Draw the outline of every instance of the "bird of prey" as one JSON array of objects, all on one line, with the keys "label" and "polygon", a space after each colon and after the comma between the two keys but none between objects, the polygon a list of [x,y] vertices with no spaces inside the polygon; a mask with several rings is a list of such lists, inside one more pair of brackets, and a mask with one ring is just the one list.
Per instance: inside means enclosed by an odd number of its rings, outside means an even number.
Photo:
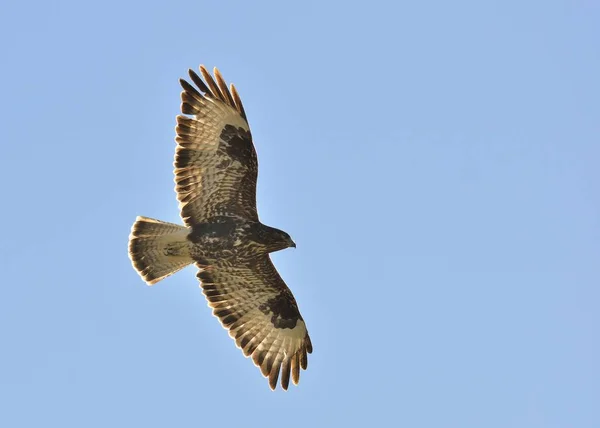
[{"label": "bird of prey", "polygon": [[229,88],[218,70],[214,68],[214,79],[204,66],[200,66],[201,77],[190,68],[188,76],[196,87],[181,78],[181,113],[177,117],[174,171],[180,214],[185,226],[139,216],[133,224],[129,238],[129,256],[134,268],[149,286],[193,263],[199,268],[197,275],[209,306],[246,357],[250,357],[268,380],[271,390],[275,389],[281,372],[281,386],[286,391],[291,377],[294,384],[299,384],[300,368],[307,369],[307,354],[312,352],[312,344],[295,299],[271,261],[269,253],[296,246],[286,232],[260,223],[256,207],[257,157],[245,111],[238,93],[233,84]]}]

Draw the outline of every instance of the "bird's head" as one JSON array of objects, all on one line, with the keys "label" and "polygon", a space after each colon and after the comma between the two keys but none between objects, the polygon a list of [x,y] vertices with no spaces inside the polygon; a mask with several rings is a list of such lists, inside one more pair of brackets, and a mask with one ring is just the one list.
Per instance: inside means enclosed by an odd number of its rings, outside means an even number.
[{"label": "bird's head", "polygon": [[296,244],[295,243],[292,239],[289,234],[284,231],[280,230],[277,230],[277,240],[283,247],[280,249],[291,248],[289,247],[296,248]]},{"label": "bird's head", "polygon": [[289,247],[293,248],[296,248],[296,244],[295,243],[289,235],[289,234],[286,233],[287,237],[287,241],[286,241],[288,245],[288,249]]},{"label": "bird's head", "polygon": [[269,252],[277,251],[292,247],[292,248],[296,248],[296,244],[292,239],[289,234],[282,230],[266,226],[266,245]]}]

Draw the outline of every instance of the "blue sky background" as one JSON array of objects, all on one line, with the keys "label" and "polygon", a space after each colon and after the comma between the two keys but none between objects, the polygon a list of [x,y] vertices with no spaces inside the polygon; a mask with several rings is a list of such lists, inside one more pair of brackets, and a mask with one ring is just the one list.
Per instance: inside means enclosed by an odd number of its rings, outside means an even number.
[{"label": "blue sky background", "polygon": [[[600,168],[600,7],[596,1],[306,2],[3,2],[0,6],[0,141],[1,224],[0,257],[0,427],[324,426],[483,427],[600,427]],[[262,221],[290,232],[299,248],[275,254],[275,263],[296,296],[316,349],[298,387],[274,393],[209,312],[191,267],[151,288],[144,285],[127,260],[127,237],[136,214],[179,222],[172,172],[175,117],[180,106],[178,78],[201,63],[216,66],[240,90],[250,121],[260,161],[258,205]]]}]

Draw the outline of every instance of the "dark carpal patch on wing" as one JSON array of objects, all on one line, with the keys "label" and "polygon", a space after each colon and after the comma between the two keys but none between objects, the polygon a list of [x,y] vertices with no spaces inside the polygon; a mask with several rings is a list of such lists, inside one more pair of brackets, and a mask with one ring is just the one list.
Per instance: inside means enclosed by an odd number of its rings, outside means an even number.
[{"label": "dark carpal patch on wing", "polygon": [[220,136],[221,142],[220,148],[229,155],[229,157],[240,162],[240,163],[249,165],[251,169],[256,169],[257,165],[256,156],[253,145],[250,131],[227,124],[223,129]]},{"label": "dark carpal patch on wing", "polygon": [[277,328],[288,328],[293,329],[296,325],[298,320],[302,318],[299,312],[294,298],[286,289],[259,306],[259,310],[266,315],[271,315],[271,323]]}]

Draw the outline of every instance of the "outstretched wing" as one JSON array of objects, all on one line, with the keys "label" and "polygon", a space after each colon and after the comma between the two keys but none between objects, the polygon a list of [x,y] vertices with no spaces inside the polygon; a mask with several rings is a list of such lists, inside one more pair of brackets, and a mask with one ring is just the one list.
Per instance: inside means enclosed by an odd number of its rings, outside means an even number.
[{"label": "outstretched wing", "polygon": [[179,79],[183,89],[181,110],[184,115],[177,116],[176,139],[177,144],[174,167],[177,197],[179,201],[181,217],[188,226],[208,221],[216,217],[237,217],[257,221],[258,217],[256,207],[257,158],[245,113],[239,96],[232,83],[230,91],[218,70],[214,69],[215,80],[202,65],[200,69],[206,83],[190,68],[189,74],[197,89],[185,80]]},{"label": "outstretched wing", "polygon": [[254,363],[260,368],[263,375],[268,378],[271,389],[275,389],[281,370],[281,385],[284,390],[288,388],[290,376],[294,384],[299,384],[300,368],[307,369],[307,353],[312,353],[312,345],[304,322],[300,314],[294,297],[278,273],[269,256],[265,255],[249,266],[241,266],[213,265],[208,268],[201,267],[198,276],[209,305],[213,310],[213,314],[219,318],[222,325],[229,330],[229,334],[247,357],[251,356]]}]

